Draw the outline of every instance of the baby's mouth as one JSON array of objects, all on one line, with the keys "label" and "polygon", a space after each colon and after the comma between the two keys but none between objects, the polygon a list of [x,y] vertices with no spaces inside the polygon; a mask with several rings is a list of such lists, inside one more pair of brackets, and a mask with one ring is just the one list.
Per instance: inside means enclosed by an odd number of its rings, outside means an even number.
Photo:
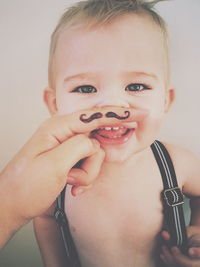
[{"label": "baby's mouth", "polygon": [[101,126],[100,128],[96,129],[91,132],[91,137],[95,138],[103,145],[117,145],[125,143],[129,140],[133,133],[135,129],[133,128],[127,128],[126,126],[120,125],[110,126],[112,125],[107,125],[105,126]]},{"label": "baby's mouth", "polygon": [[94,132],[102,137],[107,138],[120,138],[120,137],[125,135],[131,130],[124,127],[116,127],[118,126],[113,127],[105,126],[107,127],[103,127],[93,131]]}]

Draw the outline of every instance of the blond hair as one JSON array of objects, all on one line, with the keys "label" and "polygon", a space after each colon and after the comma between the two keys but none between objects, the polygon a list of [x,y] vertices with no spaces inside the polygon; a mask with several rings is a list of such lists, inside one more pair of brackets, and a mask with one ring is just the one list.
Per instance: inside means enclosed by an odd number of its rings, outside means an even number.
[{"label": "blond hair", "polygon": [[[76,3],[67,9],[60,19],[51,37],[49,60],[48,74],[49,80],[49,86],[53,88],[53,61],[57,43],[60,35],[67,27],[72,27],[81,24],[89,28],[100,26],[102,26],[111,22],[115,19],[127,14],[145,14],[149,16],[155,24],[159,26],[163,34],[165,41],[166,51],[168,51],[168,39],[167,27],[165,22],[161,16],[155,11],[154,7],[156,3],[167,0],[155,0],[151,1],[139,0],[84,0]],[[167,62],[167,66],[169,65]],[[168,52],[167,53],[168,58]]]}]

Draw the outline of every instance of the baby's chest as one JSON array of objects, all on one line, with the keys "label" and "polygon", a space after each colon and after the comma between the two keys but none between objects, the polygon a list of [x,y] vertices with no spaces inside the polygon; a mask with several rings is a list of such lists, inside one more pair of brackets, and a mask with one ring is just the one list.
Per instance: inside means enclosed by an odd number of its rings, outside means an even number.
[{"label": "baby's chest", "polygon": [[98,184],[91,189],[79,196],[74,198],[69,196],[70,192],[68,188],[65,206],[66,206],[66,211],[73,237],[80,247],[91,247],[106,243],[111,245],[113,247],[130,247],[139,249],[138,246],[138,239],[143,244],[143,248],[150,246],[155,239],[162,226],[162,209],[163,209],[160,197],[160,193],[162,189],[162,181],[156,182],[152,182],[149,177],[146,178],[150,180],[136,182],[133,181],[128,184],[119,183],[111,184]]}]

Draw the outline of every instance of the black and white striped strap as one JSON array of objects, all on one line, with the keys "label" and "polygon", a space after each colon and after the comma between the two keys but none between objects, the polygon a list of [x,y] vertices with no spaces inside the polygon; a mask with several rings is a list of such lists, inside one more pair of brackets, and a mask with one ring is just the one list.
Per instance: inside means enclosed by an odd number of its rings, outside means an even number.
[{"label": "black and white striped strap", "polygon": [[67,218],[65,212],[64,207],[65,199],[65,195],[66,187],[65,187],[57,199],[57,203],[56,208],[54,214],[56,220],[60,228],[61,233],[65,249],[66,253],[66,266],[75,267],[81,267],[78,255],[71,235],[69,226]]},{"label": "black and white striped strap", "polygon": [[164,217],[166,225],[171,236],[172,241],[171,246],[178,246],[182,252],[186,253],[187,249],[187,238],[185,222],[183,210],[184,197],[178,185],[176,176],[173,164],[168,152],[163,144],[156,140],[151,146],[153,152],[156,160],[157,161],[162,178],[164,189],[162,193],[163,198],[164,202]]}]

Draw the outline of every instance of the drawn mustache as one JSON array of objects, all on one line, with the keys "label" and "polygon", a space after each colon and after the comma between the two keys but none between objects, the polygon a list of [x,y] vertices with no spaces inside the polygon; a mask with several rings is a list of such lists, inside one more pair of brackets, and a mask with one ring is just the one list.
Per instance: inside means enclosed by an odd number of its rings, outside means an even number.
[{"label": "drawn mustache", "polygon": [[84,114],[81,114],[80,119],[82,122],[87,123],[88,123],[94,120],[94,119],[98,119],[103,117],[103,115],[101,112],[97,112],[93,114],[88,118],[83,118],[88,115]]},{"label": "drawn mustache", "polygon": [[124,116],[120,116],[118,115],[114,112],[108,112],[104,115],[109,118],[113,117],[119,119],[119,120],[123,120],[129,118],[130,114],[130,111],[126,111],[123,113],[127,114],[127,115],[123,117]]},{"label": "drawn mustache", "polygon": [[[103,117],[103,114],[101,112],[97,112],[93,114],[88,118],[85,118],[86,114],[81,114],[80,116],[80,120],[85,123],[88,123],[94,120],[94,119],[98,119]],[[125,111],[125,116],[120,116],[115,113],[116,112],[109,111],[111,112],[108,112],[104,115],[108,118],[116,118],[120,120],[123,120],[129,118],[130,114],[130,111]]]}]

